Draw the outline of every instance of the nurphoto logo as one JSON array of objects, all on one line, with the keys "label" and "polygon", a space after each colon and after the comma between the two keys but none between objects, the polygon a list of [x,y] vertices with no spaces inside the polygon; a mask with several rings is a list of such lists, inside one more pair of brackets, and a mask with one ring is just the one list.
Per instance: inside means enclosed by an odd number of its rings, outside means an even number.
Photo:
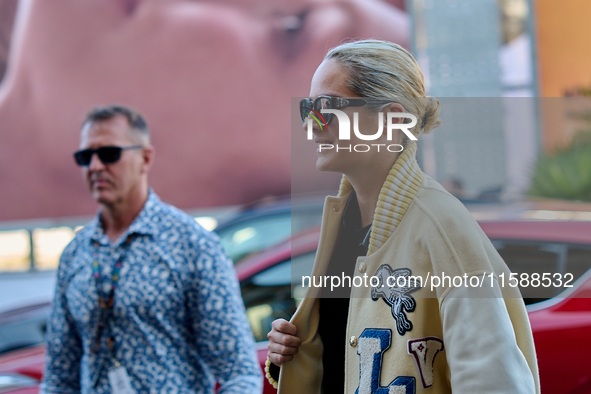
[{"label": "nurphoto logo", "polygon": [[[330,114],[335,115],[339,123],[339,133],[338,140],[345,141],[351,140],[351,123],[349,117],[345,112],[335,109],[321,109],[320,112],[310,108],[309,116],[307,120],[307,140],[313,140],[313,122],[317,123],[321,130],[328,130],[328,125],[322,114]],[[417,124],[417,119],[413,114],[402,112],[387,112],[386,134],[388,142],[392,140],[392,135],[394,130],[401,130],[411,140],[415,141],[418,139],[408,130]],[[399,144],[359,144],[344,146],[339,146],[339,144],[319,144],[318,151],[336,149],[337,152],[341,150],[360,152],[369,152],[374,146],[379,153],[381,147],[385,147],[389,152],[402,152],[403,146]],[[359,116],[357,112],[353,112],[353,133],[359,139],[365,141],[374,141],[378,139],[383,135],[384,129],[384,113],[378,112],[378,131],[374,134],[362,134],[359,129]],[[393,118],[406,118],[412,120],[408,123],[393,123]]]}]

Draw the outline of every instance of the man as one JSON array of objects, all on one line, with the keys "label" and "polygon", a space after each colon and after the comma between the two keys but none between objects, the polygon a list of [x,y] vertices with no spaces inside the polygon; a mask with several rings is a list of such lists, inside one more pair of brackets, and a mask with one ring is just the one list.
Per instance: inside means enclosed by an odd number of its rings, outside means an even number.
[{"label": "man", "polygon": [[262,381],[253,343],[232,265],[223,252],[216,236],[204,230],[190,217],[179,210],[162,202],[148,186],[148,173],[155,157],[147,125],[137,112],[124,107],[110,106],[92,111],[87,117],[81,132],[80,150],[74,155],[93,197],[101,207],[96,218],[80,230],[64,251],[60,260],[56,293],[48,330],[47,365],[42,390],[46,393],[124,393],[137,392],[212,393],[217,380],[221,393],[261,393]]}]

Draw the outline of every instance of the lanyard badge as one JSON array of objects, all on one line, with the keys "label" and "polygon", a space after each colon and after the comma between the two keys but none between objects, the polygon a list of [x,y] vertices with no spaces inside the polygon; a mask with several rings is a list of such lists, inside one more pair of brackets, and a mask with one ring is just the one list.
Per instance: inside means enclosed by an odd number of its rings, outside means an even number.
[{"label": "lanyard badge", "polygon": [[135,392],[131,385],[130,379],[124,367],[120,365],[118,361],[114,359],[114,367],[108,371],[108,378],[111,388],[111,393],[116,394],[134,394]]}]

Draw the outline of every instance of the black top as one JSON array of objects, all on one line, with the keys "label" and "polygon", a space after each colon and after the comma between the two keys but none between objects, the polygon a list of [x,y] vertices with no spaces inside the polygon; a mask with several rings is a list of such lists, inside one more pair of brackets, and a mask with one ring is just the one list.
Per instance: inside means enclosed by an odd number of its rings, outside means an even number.
[{"label": "black top", "polygon": [[[322,384],[323,394],[344,393],[345,365],[345,351],[348,340],[346,331],[351,289],[347,280],[345,284],[331,292],[330,283],[322,289],[322,297],[320,301],[319,318],[319,331],[324,347],[322,363],[324,372]],[[360,229],[361,221],[360,212],[355,192],[353,192],[350,197],[345,208],[338,239],[325,275],[339,277],[342,281],[343,276],[354,277],[357,257],[366,255],[369,242],[370,225]]]}]

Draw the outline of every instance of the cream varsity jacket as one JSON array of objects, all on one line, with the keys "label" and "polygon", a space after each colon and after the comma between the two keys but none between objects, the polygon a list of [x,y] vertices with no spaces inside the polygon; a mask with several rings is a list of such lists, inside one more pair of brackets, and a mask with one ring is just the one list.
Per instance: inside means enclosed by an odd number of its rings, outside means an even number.
[{"label": "cream varsity jacket", "polygon": [[[421,172],[415,159],[416,146],[413,142],[400,155],[382,188],[373,221],[367,257],[358,257],[354,276],[374,276],[373,285],[353,287],[349,307],[345,368],[345,392],[364,394],[423,393],[540,393],[539,380],[532,333],[525,307],[518,290],[511,287],[500,288],[495,276],[509,270],[487,237],[462,204],[432,179]],[[306,296],[291,321],[297,328],[302,344],[293,360],[282,365],[278,385],[279,394],[315,394],[321,392],[323,346],[318,332],[319,288],[309,287]],[[319,245],[312,275],[321,276],[325,273],[337,239],[342,213],[351,190],[350,184],[344,176],[338,196],[326,198]],[[271,383],[277,383],[267,374]]]}]

